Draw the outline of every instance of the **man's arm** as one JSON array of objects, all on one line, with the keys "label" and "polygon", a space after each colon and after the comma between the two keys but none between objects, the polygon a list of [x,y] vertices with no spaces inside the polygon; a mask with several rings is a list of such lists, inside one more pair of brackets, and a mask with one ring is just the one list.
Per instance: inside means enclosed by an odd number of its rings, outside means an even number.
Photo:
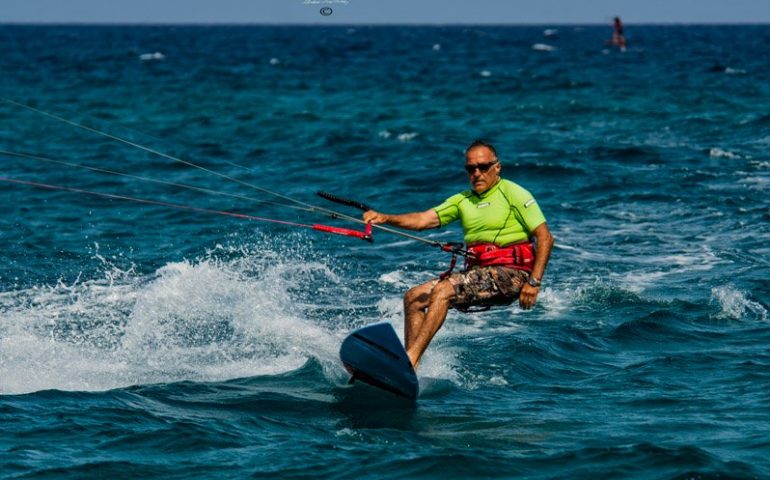
[{"label": "man's arm", "polygon": [[[537,240],[537,246],[534,264],[530,277],[538,280],[542,280],[547,264],[549,260],[554,240],[547,226],[544,222],[532,232]],[[530,309],[535,305],[536,299],[539,292],[539,287],[534,287],[526,283],[522,288],[519,299],[520,306],[524,309]]]},{"label": "man's arm", "polygon": [[438,216],[435,210],[431,209],[423,212],[418,212],[403,214],[385,214],[370,210],[363,214],[363,220],[369,223],[375,224],[386,224],[410,230],[421,230],[440,227],[440,222]]}]

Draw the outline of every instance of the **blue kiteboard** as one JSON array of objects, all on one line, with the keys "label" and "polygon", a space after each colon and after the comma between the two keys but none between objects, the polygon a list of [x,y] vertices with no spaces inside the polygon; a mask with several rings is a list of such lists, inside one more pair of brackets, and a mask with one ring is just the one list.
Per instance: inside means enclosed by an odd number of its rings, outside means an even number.
[{"label": "blue kiteboard", "polygon": [[352,376],[351,382],[358,380],[408,398],[415,399],[419,391],[419,387],[417,377],[404,348],[391,324],[386,322],[381,322],[355,330],[343,341],[340,351],[340,357],[345,367]]}]

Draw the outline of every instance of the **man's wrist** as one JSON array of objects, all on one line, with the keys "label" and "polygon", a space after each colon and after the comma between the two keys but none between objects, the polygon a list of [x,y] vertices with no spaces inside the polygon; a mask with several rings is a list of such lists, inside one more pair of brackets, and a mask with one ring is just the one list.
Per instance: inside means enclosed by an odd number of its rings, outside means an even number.
[{"label": "man's wrist", "polygon": [[527,285],[528,284],[533,287],[538,288],[540,287],[542,283],[541,280],[531,275],[527,281]]}]

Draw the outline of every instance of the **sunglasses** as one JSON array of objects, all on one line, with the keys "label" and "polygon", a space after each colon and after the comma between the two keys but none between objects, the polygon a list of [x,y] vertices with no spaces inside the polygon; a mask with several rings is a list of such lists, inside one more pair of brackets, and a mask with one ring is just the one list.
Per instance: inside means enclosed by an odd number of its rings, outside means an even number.
[{"label": "sunglasses", "polygon": [[498,163],[497,161],[489,163],[483,163],[472,165],[465,165],[465,169],[468,174],[472,174],[478,169],[481,173],[485,173],[494,165]]}]

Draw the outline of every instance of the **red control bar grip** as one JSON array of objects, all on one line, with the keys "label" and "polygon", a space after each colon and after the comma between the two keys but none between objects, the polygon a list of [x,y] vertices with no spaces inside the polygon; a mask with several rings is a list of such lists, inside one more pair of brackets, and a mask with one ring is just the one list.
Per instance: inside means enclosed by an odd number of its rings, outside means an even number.
[{"label": "red control bar grip", "polygon": [[373,238],[371,232],[371,225],[367,224],[363,232],[355,230],[318,224],[313,224],[312,228],[319,231],[358,238],[369,242],[373,242]]}]

